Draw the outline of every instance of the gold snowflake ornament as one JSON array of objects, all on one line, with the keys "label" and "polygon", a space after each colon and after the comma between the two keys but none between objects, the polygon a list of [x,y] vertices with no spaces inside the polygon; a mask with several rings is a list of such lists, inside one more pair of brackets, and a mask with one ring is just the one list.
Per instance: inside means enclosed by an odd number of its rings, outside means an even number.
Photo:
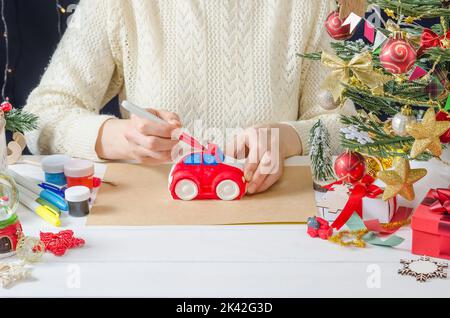
[{"label": "gold snowflake ornament", "polygon": [[410,276],[415,277],[418,282],[425,282],[430,279],[434,278],[447,279],[447,274],[446,270],[448,267],[448,263],[440,263],[432,260],[428,257],[422,257],[416,260],[401,260],[400,263],[403,264],[403,268],[398,271],[399,274],[405,276]]}]

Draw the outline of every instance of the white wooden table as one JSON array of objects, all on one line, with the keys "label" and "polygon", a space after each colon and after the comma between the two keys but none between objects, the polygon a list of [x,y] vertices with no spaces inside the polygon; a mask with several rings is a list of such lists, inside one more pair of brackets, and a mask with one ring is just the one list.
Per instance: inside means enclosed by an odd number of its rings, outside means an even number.
[{"label": "white wooden table", "polygon": [[[308,238],[305,225],[232,226],[146,227],[86,227],[84,219],[68,218],[63,219],[64,227],[73,229],[77,236],[84,238],[88,244],[83,248],[71,250],[61,258],[47,253],[42,262],[34,266],[31,279],[8,289],[0,289],[0,297],[215,297],[431,297],[450,296],[450,280],[434,280],[420,284],[411,277],[401,277],[397,273],[400,258],[417,258],[410,253],[411,233],[409,229],[403,229],[397,234],[407,239],[400,247],[393,249],[374,247],[363,249],[353,249],[341,247],[322,240]],[[19,215],[26,235],[38,236],[40,231],[57,231],[26,209],[20,208]],[[11,167],[16,171],[36,177],[40,175],[39,169],[22,165]],[[433,166],[429,181],[442,176],[441,168]],[[3,261],[15,261],[12,257]]]}]

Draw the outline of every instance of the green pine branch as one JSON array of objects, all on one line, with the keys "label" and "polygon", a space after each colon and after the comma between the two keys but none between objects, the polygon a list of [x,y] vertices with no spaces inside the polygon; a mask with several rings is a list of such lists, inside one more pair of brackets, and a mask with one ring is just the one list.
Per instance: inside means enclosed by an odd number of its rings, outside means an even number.
[{"label": "green pine branch", "polygon": [[446,49],[438,47],[434,47],[426,50],[423,58],[429,61],[439,61],[439,63],[446,63],[450,62],[450,49]]},{"label": "green pine branch", "polygon": [[447,4],[446,6],[443,0],[369,0],[368,3],[373,4],[379,5],[383,9],[388,9],[392,10],[396,13],[407,16],[430,18],[443,17],[450,18],[450,11]]},{"label": "green pine branch", "polygon": [[[379,123],[361,116],[341,116],[341,122],[346,126],[355,126],[359,131],[368,133],[373,141],[365,144],[362,144],[355,140],[351,140],[346,138],[344,133],[341,133],[341,144],[344,148],[359,152],[370,156],[374,156],[382,158],[402,157],[408,160],[413,160],[409,155],[415,138],[409,136],[405,137],[397,136],[387,133]],[[427,161],[434,157],[429,153],[424,153],[414,160]]]},{"label": "green pine branch", "polygon": [[379,115],[386,114],[392,116],[398,113],[404,105],[399,104],[383,97],[374,96],[370,90],[362,90],[362,89],[347,85],[343,85],[347,88],[343,91],[343,96],[352,100],[355,104],[359,105],[368,112],[374,113],[375,115]]},{"label": "green pine branch", "polygon": [[9,112],[5,113],[6,126],[6,130],[14,132],[27,132],[32,130],[37,129],[37,125],[38,117],[33,114],[26,112],[24,112],[18,109],[13,109]]}]

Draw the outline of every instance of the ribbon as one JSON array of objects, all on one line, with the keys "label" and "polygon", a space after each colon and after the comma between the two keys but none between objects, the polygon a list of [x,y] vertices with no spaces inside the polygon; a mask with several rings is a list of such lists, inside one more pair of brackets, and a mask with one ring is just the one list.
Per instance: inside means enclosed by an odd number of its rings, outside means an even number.
[{"label": "ribbon", "polygon": [[445,214],[450,214],[450,189],[441,188],[441,189],[432,190],[429,192],[429,196],[426,197],[422,203],[424,205],[429,206],[430,210],[436,213]]},{"label": "ribbon", "polygon": [[367,243],[372,245],[388,247],[393,247],[397,246],[402,243],[404,239],[396,235],[392,235],[384,240],[377,236],[375,232],[368,229],[363,221],[360,216],[355,213],[353,213],[346,223],[347,226],[351,231],[366,230],[369,232],[364,235],[362,239]]},{"label": "ribbon", "polygon": [[450,31],[449,31],[445,34],[441,36],[440,36],[429,28],[425,28],[422,33],[421,37],[420,46],[418,53],[418,56],[422,55],[426,50],[433,47],[450,48]]},{"label": "ribbon", "polygon": [[[384,192],[381,188],[373,184],[375,179],[369,175],[365,175],[362,180],[358,183],[354,184],[352,189],[350,191],[350,195],[348,200],[346,204],[341,212],[337,218],[331,226],[338,230],[343,226],[344,226],[354,213],[357,213],[361,218],[363,213],[363,197],[373,198],[377,198]],[[329,191],[333,191],[333,186],[339,184],[343,184],[344,182],[342,179],[331,184],[323,187]]]},{"label": "ribbon", "polygon": [[333,69],[330,75],[325,80],[323,84],[323,88],[330,91],[336,101],[340,98],[342,93],[345,88],[343,84],[348,84],[352,75],[353,75],[364,84],[368,86],[369,88],[374,89],[383,85],[390,80],[390,77],[377,72],[373,70],[372,55],[368,52],[363,52],[355,56],[349,61],[345,61],[336,55],[323,52],[321,60],[324,65]]}]

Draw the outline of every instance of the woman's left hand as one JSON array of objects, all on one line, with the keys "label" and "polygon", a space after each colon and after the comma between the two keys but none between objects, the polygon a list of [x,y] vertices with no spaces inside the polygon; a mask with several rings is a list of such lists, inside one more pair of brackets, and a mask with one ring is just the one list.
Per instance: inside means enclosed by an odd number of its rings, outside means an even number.
[{"label": "woman's left hand", "polygon": [[249,182],[247,190],[248,194],[254,194],[266,191],[268,189],[279,180],[283,173],[284,169],[284,160],[289,157],[301,154],[302,148],[300,139],[294,128],[287,124],[271,124],[255,126],[247,129],[242,133],[237,135],[232,141],[227,144],[226,153],[230,156],[240,159],[246,159],[244,170],[245,179]]}]

